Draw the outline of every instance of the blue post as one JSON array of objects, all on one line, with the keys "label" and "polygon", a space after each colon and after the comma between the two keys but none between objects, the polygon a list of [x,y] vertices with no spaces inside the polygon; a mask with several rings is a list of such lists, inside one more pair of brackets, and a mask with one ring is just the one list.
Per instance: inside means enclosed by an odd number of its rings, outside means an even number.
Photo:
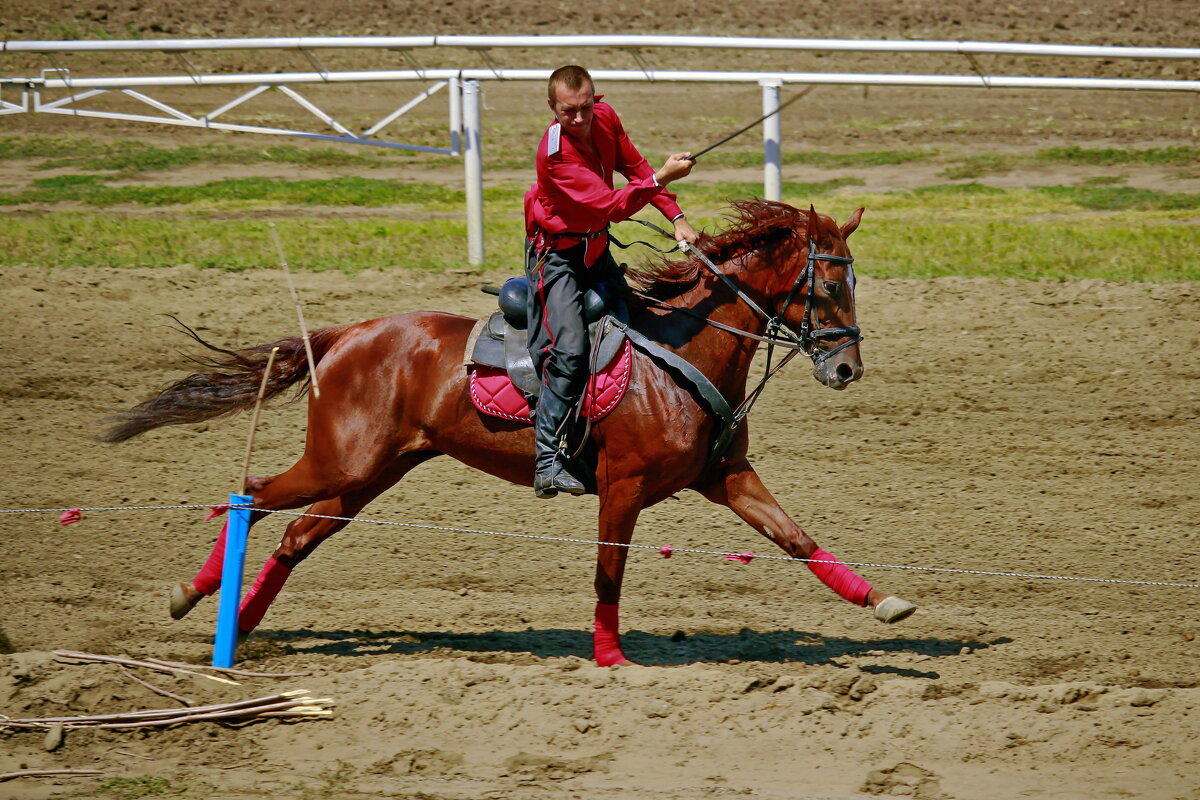
[{"label": "blue post", "polygon": [[[227,668],[233,667],[238,632],[237,621],[250,519],[250,508],[254,498],[246,495],[231,494],[218,612],[217,626],[214,647],[213,666]],[[237,508],[240,504],[247,508]]]}]

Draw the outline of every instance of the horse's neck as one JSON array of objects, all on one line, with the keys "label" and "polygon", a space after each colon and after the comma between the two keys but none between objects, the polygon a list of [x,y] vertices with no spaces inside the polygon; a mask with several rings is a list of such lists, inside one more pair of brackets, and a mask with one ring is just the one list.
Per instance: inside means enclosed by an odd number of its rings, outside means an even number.
[{"label": "horse's neck", "polygon": [[[753,356],[759,344],[756,340],[741,336],[698,322],[699,328],[695,334],[677,348],[679,354],[701,370],[728,399],[741,398]],[[765,332],[765,321],[725,283],[706,271],[700,281],[692,288],[674,300],[671,304],[697,311],[709,319],[737,329],[760,335]],[[737,272],[727,264],[720,264],[720,268],[744,291],[745,283]]]}]

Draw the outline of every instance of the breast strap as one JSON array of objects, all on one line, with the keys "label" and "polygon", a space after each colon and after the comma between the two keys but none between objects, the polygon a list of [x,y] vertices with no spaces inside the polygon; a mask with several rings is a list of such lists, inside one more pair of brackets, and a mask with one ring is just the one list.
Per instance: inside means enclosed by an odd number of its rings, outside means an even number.
[{"label": "breast strap", "polygon": [[679,355],[668,350],[631,327],[614,320],[613,324],[621,328],[633,344],[653,359],[676,373],[691,384],[719,421],[719,427],[706,466],[710,466],[723,456],[731,443],[737,427],[737,421],[728,402],[711,381],[696,367]]}]

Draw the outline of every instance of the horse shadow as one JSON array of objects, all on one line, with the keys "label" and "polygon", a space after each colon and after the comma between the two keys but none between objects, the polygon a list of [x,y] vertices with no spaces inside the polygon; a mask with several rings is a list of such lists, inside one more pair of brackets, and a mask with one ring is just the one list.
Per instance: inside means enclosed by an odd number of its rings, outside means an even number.
[{"label": "horse shadow", "polygon": [[[936,637],[872,639],[868,640],[824,636],[799,630],[755,631],[745,627],[736,634],[707,633],[662,635],[633,630],[622,634],[623,651],[633,660],[646,666],[677,666],[698,663],[756,662],[761,663],[798,663],[845,668],[837,659],[892,654],[907,654],[938,658],[987,649],[1013,641],[1002,636],[990,641],[941,639]],[[591,659],[593,638],[588,631],[531,628],[524,631],[498,631],[460,633],[440,631],[292,630],[263,631],[255,636],[276,642],[289,654],[318,654],[350,657],[371,655],[446,652],[467,654],[475,660],[512,662],[512,656],[537,658],[574,657]],[[939,673],[884,665],[866,665],[859,668],[864,672],[914,677],[938,678]]]}]

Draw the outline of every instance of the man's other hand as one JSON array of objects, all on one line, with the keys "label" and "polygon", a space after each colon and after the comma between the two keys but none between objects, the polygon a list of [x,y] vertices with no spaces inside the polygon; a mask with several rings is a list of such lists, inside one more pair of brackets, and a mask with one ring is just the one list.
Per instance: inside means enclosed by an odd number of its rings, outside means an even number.
[{"label": "man's other hand", "polygon": [[690,173],[695,164],[690,152],[684,152],[671,155],[662,167],[655,173],[655,177],[660,186],[664,186],[673,181],[686,176]]}]

